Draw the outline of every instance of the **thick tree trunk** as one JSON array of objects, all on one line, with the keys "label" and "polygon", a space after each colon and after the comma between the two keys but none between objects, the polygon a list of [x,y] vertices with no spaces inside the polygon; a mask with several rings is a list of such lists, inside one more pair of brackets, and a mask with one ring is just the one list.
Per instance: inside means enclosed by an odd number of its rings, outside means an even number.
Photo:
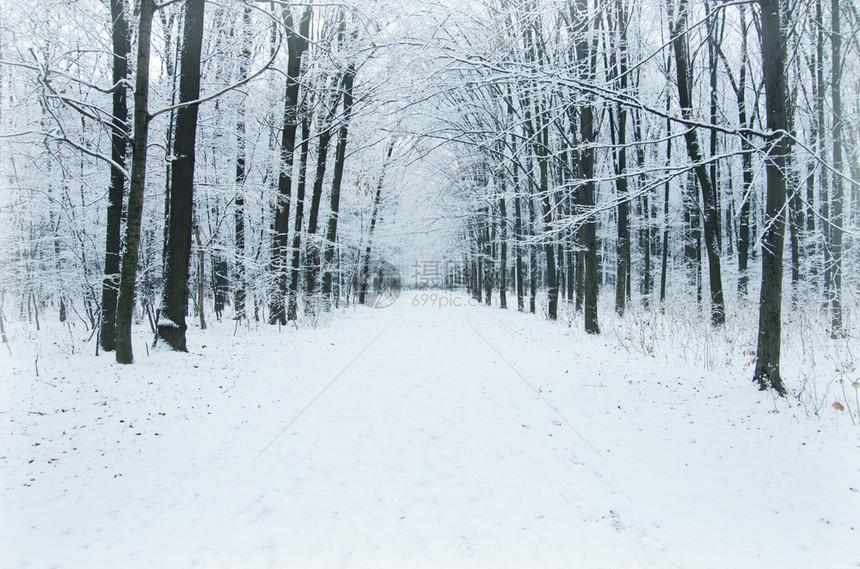
[{"label": "thick tree trunk", "polygon": [[[166,222],[169,226],[164,291],[156,336],[177,351],[187,351],[185,332],[187,328],[185,320],[188,301],[188,283],[191,246],[196,131],[197,124],[198,104],[191,104],[177,110],[175,138],[173,148],[175,157],[171,173],[170,214]],[[179,102],[184,103],[199,99],[200,85],[200,67],[205,1],[201,0],[185,0],[182,48],[180,64]]]},{"label": "thick tree trunk", "polygon": [[[176,104],[177,90],[177,67],[178,57],[174,51],[181,48],[181,42],[173,42],[173,33],[176,14],[173,9],[168,7],[159,12],[164,38],[164,69],[167,81],[170,85],[170,106],[172,107]],[[162,243],[162,278],[166,270],[165,262],[168,257],[169,225],[166,221],[170,216],[171,175],[173,162],[170,158],[173,154],[176,109],[169,111],[167,118],[167,126],[164,143],[165,147],[164,203],[163,212],[163,218],[165,222],[162,227],[163,236]]]},{"label": "thick tree trunk", "polygon": [[117,312],[115,356],[118,363],[127,364],[134,362],[131,336],[131,327],[134,307],[135,279],[138,259],[145,179],[149,116],[148,105],[150,48],[152,18],[155,7],[155,0],[141,0],[138,33],[138,46],[134,102],[134,129],[132,155],[132,165],[127,214],[125,249],[122,257],[119,293],[117,304]]},{"label": "thick tree trunk", "polygon": [[104,278],[102,290],[100,334],[100,345],[104,351],[113,351],[116,344],[116,317],[121,248],[121,222],[125,183],[125,176],[121,168],[125,167],[129,135],[128,126],[127,89],[125,83],[128,77],[128,59],[130,52],[130,31],[124,0],[111,0],[113,63],[113,72],[111,154],[112,162],[108,194]]},{"label": "thick tree trunk", "polygon": [[763,390],[770,386],[781,395],[785,394],[780,371],[782,283],[786,192],[786,159],[790,152],[786,106],[787,95],[785,62],[786,58],[786,45],[782,25],[782,11],[781,0],[761,0],[762,67],[764,76],[768,128],[773,134],[767,139],[767,190],[765,228],[762,240],[762,273],[757,360],[754,379]]},{"label": "thick tree trunk", "polygon": [[[599,290],[597,244],[597,221],[593,215],[589,216],[580,229],[582,245],[585,249],[583,263],[583,291],[578,297],[584,300],[584,325],[586,332],[596,334],[600,332],[598,317],[598,294]],[[580,108],[580,137],[582,144],[579,159],[583,181],[579,195],[579,207],[590,215],[595,203],[595,185],[594,178],[595,150],[593,146],[597,133],[594,123],[593,107],[588,102]],[[575,6],[571,4],[571,10],[575,10],[572,19],[576,23],[577,35],[575,50],[578,62],[587,69],[585,81],[593,80],[597,69],[597,39],[595,34],[590,44],[588,34],[591,20],[589,16],[587,0],[577,0]]]},{"label": "thick tree trunk", "polygon": [[303,53],[307,49],[311,12],[310,5],[306,8],[299,25],[300,30],[297,34],[294,26],[291,6],[284,6],[284,23],[287,30],[288,57],[283,126],[281,143],[277,201],[275,209],[272,251],[272,267],[275,286],[270,298],[269,317],[269,324],[285,324],[287,319],[286,309],[287,289],[288,245],[290,198],[292,183],[292,174],[296,131],[298,123],[297,116],[299,88],[299,78]]}]

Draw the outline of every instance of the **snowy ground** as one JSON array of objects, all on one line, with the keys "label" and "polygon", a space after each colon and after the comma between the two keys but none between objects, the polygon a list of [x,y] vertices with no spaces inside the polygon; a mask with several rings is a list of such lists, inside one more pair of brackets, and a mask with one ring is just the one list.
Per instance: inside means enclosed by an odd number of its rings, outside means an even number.
[{"label": "snowy ground", "polygon": [[[12,355],[0,345],[0,559],[1,567],[137,568],[310,567],[721,568],[860,567],[860,431],[845,414],[827,408],[812,418],[795,400],[779,401],[754,389],[749,374],[730,369],[711,371],[629,349],[609,333],[597,337],[531,316],[482,307],[440,306],[407,291],[395,306],[382,310],[350,308],[313,329],[235,328],[229,321],[189,332],[190,355],[145,351],[145,334],[135,346],[136,364],[122,368],[109,356],[71,353],[61,336],[12,325]],[[468,304],[464,296],[444,296],[446,304]]]}]

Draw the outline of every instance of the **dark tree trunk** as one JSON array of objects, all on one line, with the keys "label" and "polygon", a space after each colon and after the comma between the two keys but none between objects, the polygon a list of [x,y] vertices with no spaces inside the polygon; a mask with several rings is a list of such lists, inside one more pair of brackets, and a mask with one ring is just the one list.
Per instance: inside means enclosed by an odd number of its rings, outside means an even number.
[{"label": "dark tree trunk", "polygon": [[[806,213],[806,230],[809,235],[815,235],[816,225],[815,204],[817,203],[815,192],[818,168],[815,159],[809,158],[807,164]],[[810,119],[810,148],[818,154],[822,148],[821,141],[820,127],[816,115]],[[809,71],[812,78],[812,90],[813,109],[817,108],[819,96],[818,91],[818,84],[816,76],[817,62],[816,54],[814,52],[810,57]],[[809,249],[806,253],[809,257],[817,257],[815,243],[811,241],[806,244]],[[814,261],[810,267],[810,276],[814,277],[817,273],[817,265]]]},{"label": "dark tree trunk", "polygon": [[842,65],[842,44],[840,10],[840,0],[831,0],[831,60],[832,124],[833,166],[830,228],[831,240],[829,245],[832,267],[832,284],[830,297],[831,321],[831,334],[833,338],[841,337],[843,333],[841,291],[842,287],[843,225],[844,220],[843,211],[843,125],[841,87]]},{"label": "dark tree trunk", "polygon": [[[793,296],[796,295],[800,279],[801,267],[801,249],[800,242],[803,238],[804,210],[802,204],[800,192],[800,184],[794,162],[793,157],[790,155],[786,157],[788,207],[790,238],[791,266],[791,275]],[[790,118],[793,111],[793,104],[789,113],[789,126],[794,121]],[[791,127],[789,129],[793,136],[796,135]]]},{"label": "dark tree trunk", "polygon": [[310,132],[310,119],[306,114],[306,109],[302,117],[302,138],[300,150],[299,176],[297,186],[294,231],[292,246],[291,271],[288,295],[287,319],[294,322],[298,316],[298,295],[300,272],[301,249],[306,185],[306,175],[308,160]]},{"label": "dark tree trunk", "polygon": [[[644,261],[642,286],[643,304],[646,309],[651,305],[654,284],[652,255],[657,254],[657,245],[654,241],[654,233],[656,210],[652,203],[652,189],[643,194],[641,203],[642,209],[643,227],[640,232],[641,249],[643,250]],[[642,131],[642,120],[640,112],[636,111],[633,116],[634,124],[634,134],[637,145],[637,166],[640,172],[638,176],[638,186],[641,192],[648,181],[644,173],[645,163],[645,149]]]},{"label": "dark tree trunk", "polygon": [[[705,240],[709,264],[709,277],[711,300],[711,322],[715,327],[725,323],[725,305],[723,297],[719,248],[720,221],[715,200],[715,194],[706,168],[703,163],[696,130],[688,127],[685,133],[685,140],[689,156],[694,165],[694,170],[701,189],[704,214],[704,226]],[[682,0],[678,20],[673,24],[670,20],[670,32],[674,49],[680,106],[685,119],[690,120],[695,119],[691,98],[692,89],[689,83],[690,67],[686,35],[687,17],[686,0]]]},{"label": "dark tree trunk", "polygon": [[306,313],[311,314],[316,314],[316,302],[314,298],[320,266],[320,244],[317,237],[319,212],[327,160],[328,148],[332,137],[331,124],[324,123],[322,132],[319,137],[316,171],[311,202],[307,235],[307,249],[305,273]]},{"label": "dark tree trunk", "polygon": [[522,199],[519,192],[518,183],[516,173],[517,166],[514,164],[515,203],[515,225],[514,229],[515,235],[516,290],[518,311],[525,312],[525,296],[524,285],[525,271],[524,271],[522,250],[523,246],[522,223],[522,209],[521,205]]},{"label": "dark tree trunk", "polygon": [[[705,2],[708,39],[708,59],[710,84],[709,85],[710,125],[716,125],[718,121],[718,68],[717,49],[722,40],[723,21],[725,10],[721,10],[716,13],[711,12],[710,4]],[[718,131],[712,127],[709,132],[709,148],[712,161],[710,165],[710,179],[713,196],[713,202],[717,220],[721,219],[720,187],[718,161],[716,160],[718,144]],[[722,231],[718,230],[716,237],[718,250],[722,255]]]},{"label": "dark tree trunk", "polygon": [[[666,297],[668,268],[669,248],[669,209],[670,187],[670,180],[667,178],[664,188],[664,205],[663,209],[664,219],[662,242],[661,274],[660,295],[661,310],[663,310]],[[672,140],[671,139],[671,120],[667,120],[667,140],[666,161],[667,165],[671,163]],[[670,106],[670,97],[667,92],[667,107]]]},{"label": "dark tree trunk", "polygon": [[754,379],[763,390],[770,386],[781,395],[785,394],[780,371],[782,282],[786,192],[786,158],[790,152],[789,139],[786,135],[788,125],[786,107],[787,94],[785,69],[786,53],[786,44],[782,26],[782,11],[781,0],[760,0],[761,18],[762,67],[764,76],[768,128],[773,134],[767,139],[767,189],[766,212],[762,242],[762,273],[757,360]]},{"label": "dark tree trunk", "polygon": [[[614,141],[614,164],[616,180],[617,218],[616,247],[616,284],[615,309],[617,314],[624,315],[629,287],[631,250],[629,217],[630,213],[628,190],[626,137],[627,133],[627,106],[618,103],[610,117],[612,134]],[[616,0],[615,24],[618,29],[617,45],[611,51],[610,61],[612,61],[610,74],[617,78],[619,90],[624,94],[628,86],[626,33],[627,25],[625,12],[622,0]]]},{"label": "dark tree trunk", "polygon": [[370,267],[373,237],[378,218],[378,214],[385,174],[388,165],[392,156],[395,140],[392,136],[385,152],[385,157],[374,197],[368,232],[368,240],[361,269],[361,277],[359,285],[359,303],[365,304],[368,283],[370,278]]},{"label": "dark tree trunk", "polygon": [[541,182],[541,191],[543,211],[543,219],[544,229],[548,234],[545,238],[546,242],[544,246],[546,262],[547,308],[547,315],[550,320],[557,320],[558,295],[556,258],[555,251],[555,241],[552,230],[552,208],[549,190],[547,146],[548,141],[547,128],[542,127],[541,146],[543,150],[539,157],[539,163]]},{"label": "dark tree trunk", "polygon": [[148,105],[150,48],[152,18],[155,7],[155,0],[141,0],[140,5],[134,103],[132,162],[127,213],[125,248],[122,258],[119,294],[117,305],[116,338],[115,354],[117,363],[128,364],[133,362],[133,353],[131,337],[131,328],[134,305],[135,281],[139,250],[141,221],[143,205],[149,120]]},{"label": "dark tree trunk", "polygon": [[[825,102],[826,88],[824,69],[824,31],[823,0],[817,0],[815,21],[817,26],[816,43],[816,63],[815,81],[817,89],[817,96],[815,100],[816,119],[820,138],[819,155],[821,160],[826,163],[828,151],[826,144]],[[832,309],[831,302],[834,289],[834,276],[831,245],[832,237],[832,231],[830,201],[830,187],[828,173],[823,171],[819,177],[820,189],[819,201],[821,210],[821,228],[824,243],[822,248],[824,277],[823,286],[825,305],[827,309]]]},{"label": "dark tree trunk", "polygon": [[[234,311],[235,320],[242,320],[246,318],[245,247],[245,214],[244,187],[247,175],[246,168],[246,142],[245,103],[244,98],[239,104],[237,110],[237,150],[235,184],[236,182],[236,191],[234,217],[235,250],[234,267],[235,282]],[[247,77],[251,53],[251,6],[246,6],[243,12],[242,23],[242,54],[239,64],[239,77],[242,81]]]},{"label": "dark tree trunk", "polygon": [[[530,290],[529,303],[529,313],[536,314],[536,301],[538,274],[537,248],[532,244],[528,245],[529,255],[529,286]],[[530,236],[535,234],[535,207],[533,199],[529,196],[528,200],[529,216],[528,220]]]},{"label": "dark tree trunk", "polygon": [[206,273],[205,266],[205,247],[202,241],[200,233],[200,228],[196,213],[192,208],[192,224],[197,247],[198,262],[197,273],[197,297],[195,302],[198,316],[200,329],[204,331],[207,327],[205,317],[204,305],[205,297],[205,277]]},{"label": "dark tree trunk", "polygon": [[[162,280],[166,271],[166,261],[169,255],[168,249],[169,235],[169,225],[166,221],[170,218],[171,176],[173,161],[169,158],[173,156],[176,110],[174,109],[169,112],[167,119],[167,128],[165,138],[165,161],[163,221],[162,258]],[[167,81],[170,85],[170,106],[172,107],[176,104],[177,90],[177,69],[178,55],[173,51],[181,49],[181,42],[173,42],[173,33],[176,14],[172,8],[161,9],[160,17],[164,38],[164,64]]]},{"label": "dark tree trunk", "polygon": [[287,30],[288,57],[283,126],[281,143],[277,201],[275,209],[272,254],[272,268],[275,285],[270,299],[269,316],[269,324],[285,324],[287,319],[286,309],[287,285],[289,216],[296,129],[298,124],[297,116],[299,87],[299,78],[303,53],[308,47],[308,37],[311,14],[311,7],[306,8],[299,25],[298,34],[295,29],[291,7],[284,7],[284,23]]},{"label": "dark tree trunk", "polygon": [[500,247],[499,268],[499,280],[500,308],[507,309],[507,219],[507,214],[506,201],[503,194],[499,199],[499,243]]},{"label": "dark tree trunk", "polygon": [[[580,231],[584,253],[583,290],[583,294],[577,297],[584,297],[584,325],[586,332],[595,334],[600,332],[598,317],[598,297],[599,287],[598,276],[597,235],[597,221],[591,211],[595,204],[595,189],[594,174],[595,150],[593,146],[597,133],[594,123],[593,107],[588,102],[580,108],[580,136],[583,146],[579,156],[580,167],[583,180],[579,195],[579,205],[584,212],[590,214]],[[585,78],[586,82],[594,79],[597,67],[597,39],[595,34],[591,44],[587,38],[591,19],[588,14],[588,0],[577,0],[575,6],[571,5],[571,9],[576,11],[572,18],[577,27],[577,37],[575,50],[577,61],[587,69]]]},{"label": "dark tree trunk", "polygon": [[229,295],[229,265],[227,261],[219,256],[213,256],[213,278],[212,285],[214,301],[214,311],[217,319],[220,321],[222,317],[223,311],[228,301]]},{"label": "dark tree trunk", "polygon": [[100,334],[100,345],[104,351],[113,351],[116,344],[116,317],[121,248],[121,226],[125,181],[125,176],[121,168],[125,167],[129,135],[128,126],[127,89],[125,83],[128,77],[128,59],[130,52],[130,31],[124,0],[111,0],[113,63],[113,72],[111,154],[112,162],[108,195],[104,276],[102,291]]},{"label": "dark tree trunk", "polygon": [[[175,157],[171,171],[170,214],[166,222],[169,226],[164,290],[161,311],[157,328],[157,339],[162,339],[176,351],[187,351],[185,332],[187,328],[185,320],[188,301],[188,284],[191,243],[195,150],[198,104],[190,104],[177,110],[175,137],[173,148]],[[199,99],[200,83],[200,67],[205,1],[201,0],[185,0],[182,48],[180,65],[179,103],[185,103]]]},{"label": "dark tree trunk", "polygon": [[[525,305],[524,281],[525,277],[523,263],[523,232],[522,201],[519,177],[519,159],[517,149],[517,137],[514,133],[511,137],[511,151],[512,157],[511,172],[514,195],[514,234],[516,291],[518,311],[523,312]],[[513,119],[515,115],[511,93],[509,87],[506,99],[509,118]]]},{"label": "dark tree trunk", "polygon": [[[748,270],[750,238],[751,195],[753,188],[752,146],[747,136],[742,136],[741,140],[743,185],[739,217],[738,244],[738,291],[739,299],[743,299],[748,293]],[[741,26],[742,40],[738,90],[737,95],[738,104],[739,124],[743,127],[750,126],[747,115],[746,92],[747,30],[747,25],[745,15],[745,7],[740,5]]]},{"label": "dark tree trunk", "polygon": [[494,269],[493,265],[494,255],[493,249],[495,244],[494,231],[494,225],[491,214],[491,210],[488,206],[483,212],[482,219],[483,228],[482,229],[483,252],[484,278],[483,283],[485,292],[484,299],[485,304],[489,306],[492,304],[492,295],[494,280]]},{"label": "dark tree trunk", "polygon": [[337,140],[330,204],[330,216],[328,222],[324,256],[324,270],[322,288],[322,295],[328,300],[332,292],[333,263],[337,237],[337,230],[341,184],[346,155],[346,147],[348,135],[348,129],[351,116],[353,100],[353,85],[355,77],[355,64],[350,64],[343,77],[342,95],[343,101],[343,114]]}]

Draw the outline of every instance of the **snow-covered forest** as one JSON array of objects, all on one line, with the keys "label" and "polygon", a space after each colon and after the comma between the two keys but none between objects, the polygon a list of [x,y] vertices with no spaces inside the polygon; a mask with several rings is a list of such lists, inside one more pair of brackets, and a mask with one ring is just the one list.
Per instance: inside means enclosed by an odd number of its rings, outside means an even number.
[{"label": "snow-covered forest", "polygon": [[5,0],[0,6],[0,372],[2,546],[16,567],[248,567],[459,566],[482,567],[858,567],[860,484],[860,341],[860,7],[852,0],[472,0],[304,2],[249,0]]}]

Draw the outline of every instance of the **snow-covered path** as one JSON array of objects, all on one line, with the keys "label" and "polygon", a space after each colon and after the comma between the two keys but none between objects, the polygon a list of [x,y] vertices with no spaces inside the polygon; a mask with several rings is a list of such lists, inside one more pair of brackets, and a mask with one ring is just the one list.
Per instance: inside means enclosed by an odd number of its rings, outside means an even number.
[{"label": "snow-covered path", "polygon": [[465,297],[443,296],[430,303],[411,292],[388,310],[352,309],[316,329],[234,330],[228,322],[190,336],[190,355],[157,352],[148,357],[139,342],[136,365],[120,368],[108,357],[70,356],[41,347],[40,378],[33,377],[31,356],[3,356],[2,419],[7,426],[0,440],[0,549],[4,567],[623,567],[858,567],[860,451],[856,429],[842,422],[810,420],[753,389],[747,379],[685,369],[622,349],[606,337],[594,337],[526,315],[468,306]]}]

